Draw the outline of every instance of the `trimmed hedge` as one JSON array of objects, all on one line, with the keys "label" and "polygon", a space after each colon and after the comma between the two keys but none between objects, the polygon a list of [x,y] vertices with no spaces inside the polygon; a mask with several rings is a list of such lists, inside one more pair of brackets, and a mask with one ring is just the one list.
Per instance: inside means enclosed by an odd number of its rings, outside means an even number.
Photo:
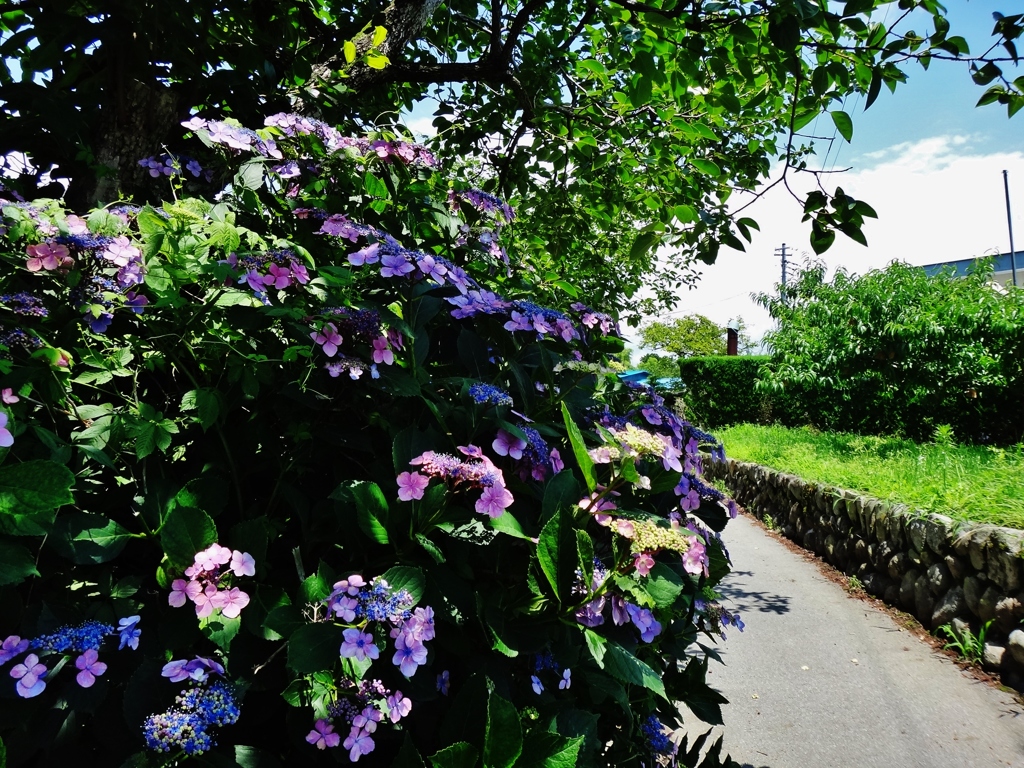
[{"label": "trimmed hedge", "polygon": [[685,387],[683,398],[687,418],[707,428],[714,428],[737,423],[770,424],[774,423],[795,424],[804,421],[798,401],[788,395],[758,391],[756,385],[762,366],[770,362],[770,356],[753,356],[709,356],[685,358],[679,361],[680,375]]}]

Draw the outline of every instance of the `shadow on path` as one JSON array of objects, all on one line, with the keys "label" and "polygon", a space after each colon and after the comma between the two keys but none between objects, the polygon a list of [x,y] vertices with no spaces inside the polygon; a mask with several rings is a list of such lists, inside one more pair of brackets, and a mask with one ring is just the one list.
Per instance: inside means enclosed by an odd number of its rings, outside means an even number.
[{"label": "shadow on path", "polygon": [[737,577],[744,577],[753,578],[754,574],[750,571],[734,571],[716,588],[728,601],[729,609],[740,612],[747,611],[757,611],[765,613],[785,614],[790,611],[791,597],[775,593],[745,589],[745,580]]}]

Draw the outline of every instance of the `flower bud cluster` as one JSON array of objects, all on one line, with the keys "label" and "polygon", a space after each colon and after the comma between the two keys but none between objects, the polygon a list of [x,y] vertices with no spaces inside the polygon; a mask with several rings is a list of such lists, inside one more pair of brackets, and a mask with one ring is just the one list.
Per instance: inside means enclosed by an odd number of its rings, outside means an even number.
[{"label": "flower bud cluster", "polygon": [[188,600],[195,604],[196,615],[200,618],[208,617],[218,610],[225,618],[237,618],[250,599],[247,593],[231,585],[232,577],[255,576],[255,561],[249,553],[229,549],[215,543],[195,555],[193,565],[184,570],[184,574],[188,579],[177,579],[172,582],[168,602],[173,607],[183,607]]},{"label": "flower bud cluster", "polygon": [[456,488],[462,485],[482,489],[481,497],[475,502],[475,510],[492,518],[499,517],[515,499],[507,489],[502,471],[476,445],[458,446],[466,459],[460,459],[452,455],[428,451],[410,460],[409,464],[418,467],[418,471],[400,473],[396,479],[399,487],[399,499],[405,501],[422,499],[431,477],[436,477],[449,482]]},{"label": "flower bud cluster", "polygon": [[112,635],[118,635],[120,639],[119,650],[127,646],[137,650],[141,630],[137,628],[140,616],[132,616],[120,620],[116,629],[111,625],[91,620],[76,626],[67,625],[33,639],[23,639],[15,635],[7,637],[0,646],[0,666],[31,649],[22,662],[13,666],[9,675],[16,680],[16,693],[23,698],[31,698],[43,693],[48,682],[50,669],[39,659],[51,654],[77,655],[73,666],[79,670],[75,679],[81,687],[88,688],[107,670],[107,664],[98,660],[98,652],[105,638]]},{"label": "flower bud cluster", "polygon": [[158,752],[169,752],[173,749],[179,749],[185,754],[191,756],[200,755],[208,751],[215,743],[209,729],[213,726],[221,726],[235,724],[241,714],[234,690],[224,682],[217,681],[206,685],[200,684],[189,689],[176,697],[174,706],[165,712],[149,716],[142,726],[143,736],[147,747]]}]

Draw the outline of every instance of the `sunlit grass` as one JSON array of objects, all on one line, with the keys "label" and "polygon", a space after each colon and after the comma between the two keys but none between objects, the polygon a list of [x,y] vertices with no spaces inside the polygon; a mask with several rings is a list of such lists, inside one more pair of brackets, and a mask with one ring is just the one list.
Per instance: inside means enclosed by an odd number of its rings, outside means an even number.
[{"label": "sunlit grass", "polygon": [[861,491],[876,497],[960,519],[1024,529],[1024,447],[1001,448],[948,446],[916,443],[903,439],[836,433],[821,433],[808,428],[795,429],[749,425],[738,425],[717,432],[731,458],[753,462],[802,477],[808,481]]}]

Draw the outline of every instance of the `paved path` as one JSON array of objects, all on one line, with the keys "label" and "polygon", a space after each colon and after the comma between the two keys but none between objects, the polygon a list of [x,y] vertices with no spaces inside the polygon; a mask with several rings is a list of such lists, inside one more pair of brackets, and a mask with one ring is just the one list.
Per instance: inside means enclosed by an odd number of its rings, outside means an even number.
[{"label": "paved path", "polygon": [[746,625],[745,633],[728,632],[728,640],[720,645],[726,667],[711,661],[709,682],[731,701],[724,706],[725,748],[744,766],[779,768],[922,768],[1005,766],[1024,768],[1024,711],[1010,696],[972,679],[868,603],[850,597],[809,563],[742,516],[726,527],[726,540],[736,569],[720,587],[729,604],[739,610]]}]

